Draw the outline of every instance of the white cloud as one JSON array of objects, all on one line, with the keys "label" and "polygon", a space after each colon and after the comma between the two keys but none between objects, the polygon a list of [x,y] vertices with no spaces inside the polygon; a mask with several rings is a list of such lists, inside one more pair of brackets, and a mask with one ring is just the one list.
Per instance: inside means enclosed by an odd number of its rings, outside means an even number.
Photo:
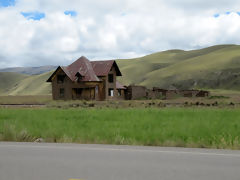
[{"label": "white cloud", "polygon": [[[240,4],[239,0],[213,0],[209,1],[203,0],[153,0],[149,1],[145,0],[90,0],[86,1],[80,0],[73,0],[69,1],[65,0],[17,0],[15,6],[0,9],[0,67],[13,66],[35,66],[52,64],[57,65],[64,65],[68,64],[83,54],[91,59],[106,59],[135,57],[162,50],[173,49],[191,49],[218,44],[230,43],[237,44],[240,42],[240,16],[236,13]],[[46,16],[40,21],[28,20],[21,15],[21,12],[35,12],[33,11],[44,12]],[[76,11],[78,15],[73,17],[64,14],[65,11]],[[221,14],[216,19],[213,14]],[[228,11],[233,12],[228,15],[224,12]]]}]

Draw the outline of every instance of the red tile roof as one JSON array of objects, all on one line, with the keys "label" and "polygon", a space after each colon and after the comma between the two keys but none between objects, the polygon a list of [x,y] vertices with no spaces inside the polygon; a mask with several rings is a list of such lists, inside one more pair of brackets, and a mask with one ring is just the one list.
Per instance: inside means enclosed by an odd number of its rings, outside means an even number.
[{"label": "red tile roof", "polygon": [[121,76],[121,73],[115,61],[114,60],[104,61],[89,61],[86,57],[82,56],[74,62],[68,66],[64,67],[62,66],[60,67],[60,65],[57,69],[51,76],[47,81],[47,82],[51,82],[52,80],[52,78],[59,68],[60,68],[61,68],[72,81],[77,81],[78,77],[77,76],[79,73],[82,77],[81,81],[96,81],[94,82],[102,81],[97,77],[100,76],[106,76],[109,72],[111,70],[112,66],[115,66],[116,70],[117,76]]}]

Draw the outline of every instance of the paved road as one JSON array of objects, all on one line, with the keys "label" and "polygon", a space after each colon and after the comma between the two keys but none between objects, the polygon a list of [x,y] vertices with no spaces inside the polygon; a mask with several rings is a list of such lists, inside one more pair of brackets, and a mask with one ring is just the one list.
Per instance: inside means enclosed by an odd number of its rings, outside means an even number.
[{"label": "paved road", "polygon": [[43,143],[39,144],[29,143],[2,143],[0,145],[0,180],[67,180],[71,179],[92,180],[201,180],[240,180],[240,151],[217,150],[197,149],[171,148],[151,147],[125,146],[95,145],[59,144],[51,144]]}]

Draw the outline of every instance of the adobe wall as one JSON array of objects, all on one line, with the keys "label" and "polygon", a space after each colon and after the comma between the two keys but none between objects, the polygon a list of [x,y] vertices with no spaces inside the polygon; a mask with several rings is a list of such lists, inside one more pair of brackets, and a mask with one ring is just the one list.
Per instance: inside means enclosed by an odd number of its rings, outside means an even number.
[{"label": "adobe wall", "polygon": [[147,90],[147,99],[159,99],[163,97],[163,93],[161,92],[155,91],[148,89]]},{"label": "adobe wall", "polygon": [[196,97],[209,97],[210,96],[210,92],[208,91],[204,91],[202,90],[197,93],[199,94],[196,94]]},{"label": "adobe wall", "polygon": [[161,98],[168,99],[173,99],[179,97],[205,97],[209,96],[209,92],[208,91],[196,90],[168,90],[155,87],[152,89],[147,89],[146,87],[142,86],[128,86],[125,92],[127,101],[128,100],[130,100],[145,99],[143,98],[150,99],[163,99]]},{"label": "adobe wall", "polygon": [[127,90],[127,99],[131,100],[135,100],[145,98],[147,97],[147,88],[144,86],[128,86],[126,92]]}]

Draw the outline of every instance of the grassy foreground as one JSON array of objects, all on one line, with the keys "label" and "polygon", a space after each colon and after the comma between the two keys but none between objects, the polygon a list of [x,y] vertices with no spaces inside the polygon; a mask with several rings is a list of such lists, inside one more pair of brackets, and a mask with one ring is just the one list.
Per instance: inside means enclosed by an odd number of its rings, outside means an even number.
[{"label": "grassy foreground", "polygon": [[135,145],[177,146],[182,147],[196,147],[223,148],[240,149],[240,109],[186,109],[182,108],[160,109],[73,109],[47,109],[0,109],[0,140],[5,141],[33,141],[38,138],[42,138],[47,142],[65,142],[88,143],[126,144]]}]

